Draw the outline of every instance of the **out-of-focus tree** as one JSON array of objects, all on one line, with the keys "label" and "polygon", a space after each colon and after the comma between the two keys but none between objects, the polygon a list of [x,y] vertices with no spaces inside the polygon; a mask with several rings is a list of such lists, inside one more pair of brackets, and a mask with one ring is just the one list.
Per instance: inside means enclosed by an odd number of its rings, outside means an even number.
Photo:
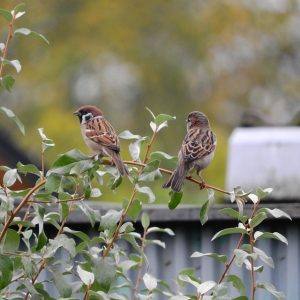
[{"label": "out-of-focus tree", "polygon": [[[24,121],[28,129],[28,137],[19,141],[23,147],[35,149],[39,142],[35,128],[42,126],[56,142],[58,153],[73,147],[85,149],[80,137],[77,121],[71,113],[80,104],[90,103],[100,106],[120,133],[125,128],[147,132],[144,119],[148,117],[145,106],[177,116],[178,120],[170,130],[165,131],[159,143],[167,151],[176,155],[185,131],[185,120],[187,113],[193,110],[203,110],[209,117],[218,136],[218,148],[214,162],[204,175],[209,182],[219,185],[223,184],[226,154],[226,140],[231,129],[239,123],[243,111],[248,108],[261,111],[269,121],[281,124],[289,121],[299,108],[300,40],[299,28],[300,20],[300,3],[292,0],[192,1],[135,1],[131,0],[113,1],[95,1],[89,0],[55,1],[25,1],[31,13],[24,17],[26,23],[46,34],[51,44],[46,50],[24,42],[21,36],[13,48],[26,67],[18,79],[13,93],[3,93],[0,102],[14,104],[14,108]],[[8,8],[19,2],[2,0],[2,6]]]}]

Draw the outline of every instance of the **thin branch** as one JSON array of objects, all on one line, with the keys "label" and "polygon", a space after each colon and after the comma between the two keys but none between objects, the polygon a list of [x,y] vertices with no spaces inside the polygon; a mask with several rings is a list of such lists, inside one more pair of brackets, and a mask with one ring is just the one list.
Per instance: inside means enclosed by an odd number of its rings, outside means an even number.
[{"label": "thin branch", "polygon": [[87,286],[84,296],[83,300],[88,300],[89,298],[89,293],[90,285],[87,285]]},{"label": "thin branch", "polygon": [[10,225],[14,218],[19,212],[27,203],[32,194],[45,184],[46,180],[44,179],[43,179],[30,190],[19,204],[11,214],[7,221],[6,221],[0,234],[0,242],[1,242],[5,235]]},{"label": "thin branch", "polygon": [[[138,298],[137,295],[139,291],[139,288],[142,277],[142,271],[143,263],[143,259],[141,259],[137,266],[138,271],[135,285],[134,290],[134,299],[136,299]],[[142,255],[144,254],[144,250],[146,245],[146,240],[147,230],[144,230],[144,233],[142,237],[142,242],[141,246],[140,251]]]},{"label": "thin branch", "polygon": [[[254,265],[254,261],[252,257],[250,257],[251,271],[250,270],[251,278],[251,300],[254,300],[255,298],[255,293],[256,287],[255,280]],[[251,247],[251,253],[254,253],[253,249],[254,245],[253,230],[251,230],[249,237],[249,239]]]},{"label": "thin branch", "polygon": [[5,44],[3,51],[3,53],[0,66],[0,79],[2,76],[4,65],[4,61],[6,58],[8,50],[8,47],[9,43],[13,36],[13,29],[15,18],[15,16],[13,16],[12,19],[8,25],[8,32]]},{"label": "thin branch", "polygon": [[80,201],[85,199],[85,196],[84,195],[76,198],[74,198],[66,199],[54,201],[54,202],[49,200],[41,201],[43,200],[38,201],[40,200],[30,200],[26,203],[32,203],[45,204],[43,203],[48,204],[55,204],[64,203]]},{"label": "thin branch", "polygon": [[[105,258],[109,253],[112,247],[119,235],[119,232],[121,227],[124,222],[127,215],[127,213],[131,206],[137,192],[136,186],[134,186],[131,196],[128,203],[126,207],[123,211],[120,218],[119,222],[111,240],[107,245],[106,249],[104,250],[103,255],[102,257]],[[138,173],[138,177],[141,175],[146,165],[150,151],[151,148],[157,134],[157,131],[154,131],[151,139],[148,145],[147,144],[147,148],[143,162],[138,165],[141,167]],[[124,163],[126,163],[125,160]]]},{"label": "thin branch", "polygon": [[[206,183],[204,184],[204,188],[209,189],[211,189],[227,195],[230,195],[230,192],[227,191],[211,185]],[[131,165],[145,167],[146,165],[146,163],[145,162],[141,162],[124,160],[123,162],[128,165]],[[200,186],[203,182],[194,178],[190,176],[187,176],[186,179],[187,180],[196,184]],[[170,170],[163,168],[159,168],[161,167],[157,168],[163,173],[172,175],[170,174],[174,173]],[[102,163],[106,165],[111,165],[111,162],[108,160],[103,160],[103,162]]]},{"label": "thin branch", "polygon": [[[226,263],[224,272],[222,274],[218,282],[219,285],[222,281],[223,281],[231,266],[236,256],[237,255],[233,255],[229,262],[227,263]],[[240,239],[239,239],[236,247],[235,248],[235,249],[239,249],[241,245],[243,240],[243,236],[245,235],[241,234]]]}]

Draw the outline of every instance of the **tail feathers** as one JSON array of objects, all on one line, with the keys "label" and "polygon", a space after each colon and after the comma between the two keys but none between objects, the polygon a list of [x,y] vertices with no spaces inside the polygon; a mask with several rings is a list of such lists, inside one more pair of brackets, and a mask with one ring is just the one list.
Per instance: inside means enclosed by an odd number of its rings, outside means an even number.
[{"label": "tail feathers", "polygon": [[163,188],[167,188],[171,187],[172,190],[176,192],[179,192],[182,188],[183,184],[189,169],[185,163],[181,163],[181,164],[177,166],[177,167],[169,179],[163,186]]},{"label": "tail feathers", "polygon": [[112,154],[111,152],[111,157],[114,164],[118,170],[121,175],[122,176],[126,175],[127,177],[129,174],[129,172],[127,168],[123,162],[119,154],[120,153],[113,152]]}]

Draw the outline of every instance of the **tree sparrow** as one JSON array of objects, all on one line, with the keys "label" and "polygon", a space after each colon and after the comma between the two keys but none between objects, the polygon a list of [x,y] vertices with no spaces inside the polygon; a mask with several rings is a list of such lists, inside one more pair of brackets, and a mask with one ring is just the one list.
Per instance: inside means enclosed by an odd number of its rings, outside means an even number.
[{"label": "tree sparrow", "polygon": [[165,188],[171,187],[172,191],[179,192],[181,189],[185,179],[189,171],[194,168],[205,185],[203,180],[199,174],[202,170],[208,166],[213,158],[217,142],[215,135],[210,128],[209,120],[202,112],[195,111],[188,114],[187,125],[187,132],[178,155],[178,163],[176,168],[168,181],[162,186]]},{"label": "tree sparrow", "polygon": [[121,159],[120,154],[120,149],[118,137],[114,129],[110,123],[105,119],[101,110],[94,106],[88,105],[84,105],[73,113],[79,118],[82,136],[87,146],[97,155],[110,157],[115,165],[119,171],[121,175],[128,175],[128,170]]}]

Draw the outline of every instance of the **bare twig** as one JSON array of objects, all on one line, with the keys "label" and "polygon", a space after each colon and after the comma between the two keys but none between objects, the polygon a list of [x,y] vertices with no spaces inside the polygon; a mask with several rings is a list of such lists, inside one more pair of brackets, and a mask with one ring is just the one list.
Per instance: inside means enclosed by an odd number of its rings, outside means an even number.
[{"label": "bare twig", "polygon": [[27,203],[32,194],[45,184],[46,180],[44,179],[43,179],[30,190],[19,204],[14,210],[11,214],[7,221],[5,223],[0,234],[0,243],[4,237],[6,232],[7,232],[8,228],[13,220],[14,218],[19,212]]},{"label": "bare twig", "polygon": [[[222,281],[223,281],[229,270],[236,256],[237,255],[233,255],[229,262],[227,263],[226,263],[224,272],[222,274],[218,282],[219,285]],[[239,249],[241,245],[243,240],[243,236],[245,235],[241,234],[240,239],[239,239],[237,244],[235,248],[235,249]]]},{"label": "bare twig", "polygon": [[[134,299],[136,299],[138,298],[137,295],[139,291],[139,288],[142,277],[143,261],[143,257],[139,263],[138,262],[137,269],[138,271],[135,285],[134,290]],[[142,241],[140,250],[141,254],[144,254],[144,250],[146,245],[146,240],[147,232],[146,228],[142,237]]]},{"label": "bare twig", "polygon": [[74,198],[59,200],[55,201],[45,200],[46,201],[39,200],[41,201],[37,200],[29,200],[28,203],[32,203],[47,204],[55,204],[64,203],[80,201],[85,199],[85,196],[84,195],[79,197]]},{"label": "bare twig", "polygon": [[[254,265],[254,261],[252,257],[250,257],[251,271],[250,270],[251,278],[251,300],[254,300],[255,296],[256,285],[255,280]],[[254,253],[253,249],[254,245],[253,231],[252,228],[249,237],[249,239],[251,247],[251,253]]]},{"label": "bare twig", "polygon": [[90,285],[87,285],[87,286],[84,296],[83,300],[88,300],[89,298],[89,293]]},{"label": "bare twig", "polygon": [[9,22],[8,27],[8,32],[4,48],[2,54],[3,52],[2,58],[1,56],[0,71],[0,79],[2,76],[3,70],[6,57],[7,56],[8,48],[9,43],[13,36],[13,29],[15,18],[15,16],[13,16],[11,21]]},{"label": "bare twig", "polygon": [[[228,195],[230,195],[230,192],[224,190],[206,183],[204,184],[204,188],[208,189],[212,189],[221,193]],[[132,165],[136,166],[145,167],[146,165],[146,163],[142,162],[140,162],[124,160],[123,162],[128,165]],[[190,176],[187,176],[186,179],[187,180],[192,182],[200,186],[203,182],[194,178]],[[163,173],[172,175],[172,171],[164,168],[157,168]],[[111,162],[108,160],[103,160],[103,164],[107,165],[111,165]]]}]

